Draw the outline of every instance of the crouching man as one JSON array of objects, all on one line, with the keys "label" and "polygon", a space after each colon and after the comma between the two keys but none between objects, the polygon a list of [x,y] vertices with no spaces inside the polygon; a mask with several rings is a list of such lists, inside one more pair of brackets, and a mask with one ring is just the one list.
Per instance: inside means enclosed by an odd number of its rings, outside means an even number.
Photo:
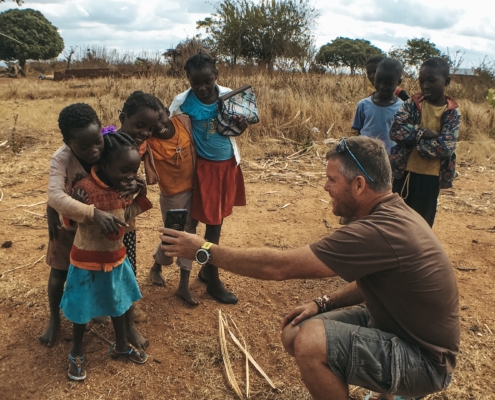
[{"label": "crouching man", "polygon": [[348,383],[372,390],[375,398],[393,399],[395,395],[418,398],[446,388],[451,380],[460,343],[460,328],[457,285],[452,266],[437,237],[422,217],[404,203],[398,195],[391,192],[391,169],[385,148],[379,140],[362,137],[354,137],[342,140],[327,153],[327,180],[324,188],[332,199],[333,213],[351,222],[320,241],[294,250],[282,251],[267,248],[237,249],[210,244],[198,236],[162,228],[163,240],[172,244],[163,247],[168,257],[180,256],[206,262],[210,260],[218,267],[244,276],[268,280],[307,279],[340,276],[349,283],[339,290],[322,296],[289,312],[283,321],[282,341],[287,351],[294,356],[305,384],[315,399],[348,400]]}]

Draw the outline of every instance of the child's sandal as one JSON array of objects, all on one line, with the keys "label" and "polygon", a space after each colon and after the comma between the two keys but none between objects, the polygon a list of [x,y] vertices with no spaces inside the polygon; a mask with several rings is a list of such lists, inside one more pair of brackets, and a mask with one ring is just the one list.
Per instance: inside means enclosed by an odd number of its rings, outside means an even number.
[{"label": "child's sandal", "polygon": [[113,359],[119,359],[120,357],[124,357],[133,362],[137,364],[142,364],[146,363],[148,359],[148,355],[146,353],[138,351],[135,347],[128,343],[129,350],[124,352],[116,352],[116,343],[113,343],[109,349],[109,353]]},{"label": "child's sandal", "polygon": [[[79,356],[73,357],[70,352],[69,355],[69,359],[70,363],[69,364],[68,375],[69,379],[77,381],[80,381],[86,379],[86,374],[84,366],[84,362],[85,362],[84,356]],[[70,370],[74,368],[75,365],[75,371],[70,372],[72,371]]]}]

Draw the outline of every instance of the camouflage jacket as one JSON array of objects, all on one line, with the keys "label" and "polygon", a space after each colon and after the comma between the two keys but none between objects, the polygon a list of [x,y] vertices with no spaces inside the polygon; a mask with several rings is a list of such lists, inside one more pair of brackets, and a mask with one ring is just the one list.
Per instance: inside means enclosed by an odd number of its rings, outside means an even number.
[{"label": "camouflage jacket", "polygon": [[415,145],[420,156],[426,158],[441,158],[441,162],[439,182],[441,189],[450,188],[455,174],[456,158],[455,152],[461,119],[457,104],[453,99],[446,97],[447,103],[447,108],[442,116],[440,136],[434,139],[422,139],[425,128],[420,125],[421,121],[421,104],[424,98],[423,94],[416,94],[404,103],[394,117],[390,133],[390,139],[397,144],[392,148],[390,158],[393,176],[396,179],[401,179],[404,174],[410,152]]}]

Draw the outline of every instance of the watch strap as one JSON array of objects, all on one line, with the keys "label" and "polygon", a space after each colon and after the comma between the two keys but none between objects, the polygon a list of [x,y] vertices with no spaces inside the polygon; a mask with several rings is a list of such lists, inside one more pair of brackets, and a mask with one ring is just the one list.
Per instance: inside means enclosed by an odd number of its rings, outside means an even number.
[{"label": "watch strap", "polygon": [[209,250],[213,245],[214,244],[210,242],[206,242],[201,246],[201,250],[202,249],[209,251]]}]

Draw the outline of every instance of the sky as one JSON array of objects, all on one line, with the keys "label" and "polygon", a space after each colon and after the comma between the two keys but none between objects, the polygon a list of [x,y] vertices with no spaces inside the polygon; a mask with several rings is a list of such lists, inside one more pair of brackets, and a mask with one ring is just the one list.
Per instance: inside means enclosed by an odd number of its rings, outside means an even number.
[{"label": "sky", "polygon": [[[405,45],[408,39],[423,37],[428,38],[441,50],[452,55],[457,51],[465,52],[463,67],[477,67],[486,55],[491,61],[495,60],[495,1],[488,0],[312,0],[320,14],[314,30],[317,48],[340,36],[366,40],[385,51]],[[71,46],[85,48],[90,44],[139,53],[144,50],[161,51],[174,47],[182,40],[197,34],[196,21],[203,19],[214,12],[214,0],[120,0],[26,0],[22,8],[31,8],[41,11],[52,24],[58,28],[67,48]],[[18,6],[12,0],[0,4],[0,12]]]}]

